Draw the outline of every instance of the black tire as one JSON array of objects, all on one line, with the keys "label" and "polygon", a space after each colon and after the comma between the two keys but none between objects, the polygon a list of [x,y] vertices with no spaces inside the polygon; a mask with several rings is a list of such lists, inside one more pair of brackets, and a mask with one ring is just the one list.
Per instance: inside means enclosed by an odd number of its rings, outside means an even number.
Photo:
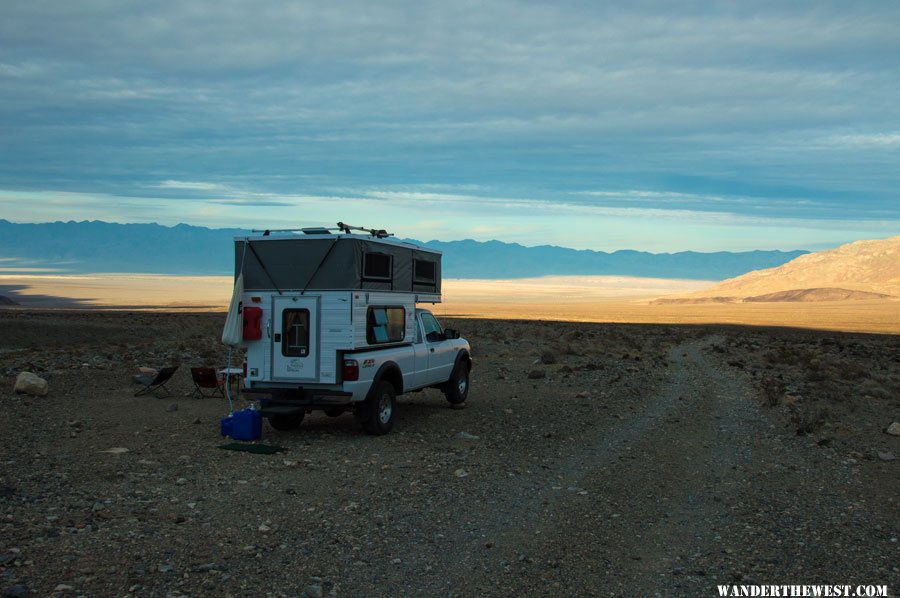
[{"label": "black tire", "polygon": [[394,424],[396,408],[396,392],[393,385],[385,381],[379,381],[374,383],[365,401],[358,407],[357,416],[360,421],[365,432],[370,435],[383,435],[390,432]]},{"label": "black tire", "polygon": [[324,410],[325,415],[333,418],[341,416],[346,410],[342,407],[335,407],[329,408]]},{"label": "black tire", "polygon": [[272,428],[279,431],[289,431],[297,429],[301,425],[305,414],[302,412],[294,414],[281,414],[269,416],[267,419]]},{"label": "black tire", "polygon": [[450,378],[444,387],[444,393],[447,401],[453,404],[460,404],[466,401],[470,387],[469,366],[465,359],[461,359],[454,368]]}]

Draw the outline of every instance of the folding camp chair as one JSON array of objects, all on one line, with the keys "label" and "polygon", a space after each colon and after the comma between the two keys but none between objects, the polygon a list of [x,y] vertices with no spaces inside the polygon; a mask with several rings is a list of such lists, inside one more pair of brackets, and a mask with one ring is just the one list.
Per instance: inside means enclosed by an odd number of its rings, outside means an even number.
[{"label": "folding camp chair", "polygon": [[[179,366],[164,367],[154,376],[136,376],[132,379],[134,383],[144,386],[133,395],[138,396],[151,393],[159,398],[163,398],[171,395],[171,393],[165,385],[172,377],[175,372]],[[160,389],[165,390],[166,394],[161,396],[155,393]]]},{"label": "folding camp chair", "polygon": [[224,397],[224,380],[219,377],[215,369],[211,367],[192,367],[190,370],[194,386],[194,390],[192,396],[196,398],[208,398],[218,396]]}]

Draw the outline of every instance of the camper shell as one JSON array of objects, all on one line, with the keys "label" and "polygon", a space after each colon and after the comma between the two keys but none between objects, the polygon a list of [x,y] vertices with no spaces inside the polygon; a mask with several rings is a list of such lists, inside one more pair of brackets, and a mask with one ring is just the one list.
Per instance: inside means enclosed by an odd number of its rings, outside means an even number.
[{"label": "camper shell", "polygon": [[382,236],[383,231],[370,231],[369,235],[354,234],[342,227],[339,233],[323,228],[235,237],[235,280],[242,288],[240,307],[243,325],[242,345],[246,348],[244,395],[261,400],[264,414],[275,427],[283,428],[315,408],[336,414],[353,409],[366,425],[360,407],[387,380],[395,395],[433,385],[446,391],[461,367],[465,369],[464,401],[468,391],[469,345],[456,331],[442,329],[432,314],[416,305],[441,303],[441,252]]}]

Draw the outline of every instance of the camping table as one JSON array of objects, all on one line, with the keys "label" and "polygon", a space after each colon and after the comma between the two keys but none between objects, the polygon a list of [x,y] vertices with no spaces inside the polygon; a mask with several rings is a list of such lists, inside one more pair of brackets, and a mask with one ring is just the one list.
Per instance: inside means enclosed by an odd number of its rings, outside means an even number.
[{"label": "camping table", "polygon": [[229,367],[218,370],[218,374],[222,377],[223,383],[230,386],[233,385],[237,387],[235,390],[239,390],[240,386],[240,381],[243,376],[243,368]]}]

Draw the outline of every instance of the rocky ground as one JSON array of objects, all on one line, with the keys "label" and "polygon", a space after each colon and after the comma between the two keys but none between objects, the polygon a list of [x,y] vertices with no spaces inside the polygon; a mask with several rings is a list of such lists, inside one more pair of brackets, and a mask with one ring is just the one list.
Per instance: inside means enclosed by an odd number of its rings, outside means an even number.
[{"label": "rocky ground", "polygon": [[[191,399],[190,365],[224,365],[227,355],[216,342],[223,319],[221,315],[35,312],[0,310],[0,590],[8,595],[162,596],[431,595],[715,595],[716,583],[878,584],[900,589],[900,508],[900,439],[883,431],[900,417],[900,337],[776,329],[459,320],[451,322],[472,342],[475,361],[472,391],[464,409],[453,409],[436,390],[402,397],[395,431],[385,437],[366,437],[349,414],[334,419],[315,413],[295,432],[278,432],[265,425],[262,442],[287,448],[281,455],[259,455],[221,450],[217,422],[228,410],[223,399]],[[134,397],[130,379],[140,366],[160,367],[179,362],[171,398]],[[18,396],[11,391],[18,371],[33,371],[51,383],[47,397]]]}]

